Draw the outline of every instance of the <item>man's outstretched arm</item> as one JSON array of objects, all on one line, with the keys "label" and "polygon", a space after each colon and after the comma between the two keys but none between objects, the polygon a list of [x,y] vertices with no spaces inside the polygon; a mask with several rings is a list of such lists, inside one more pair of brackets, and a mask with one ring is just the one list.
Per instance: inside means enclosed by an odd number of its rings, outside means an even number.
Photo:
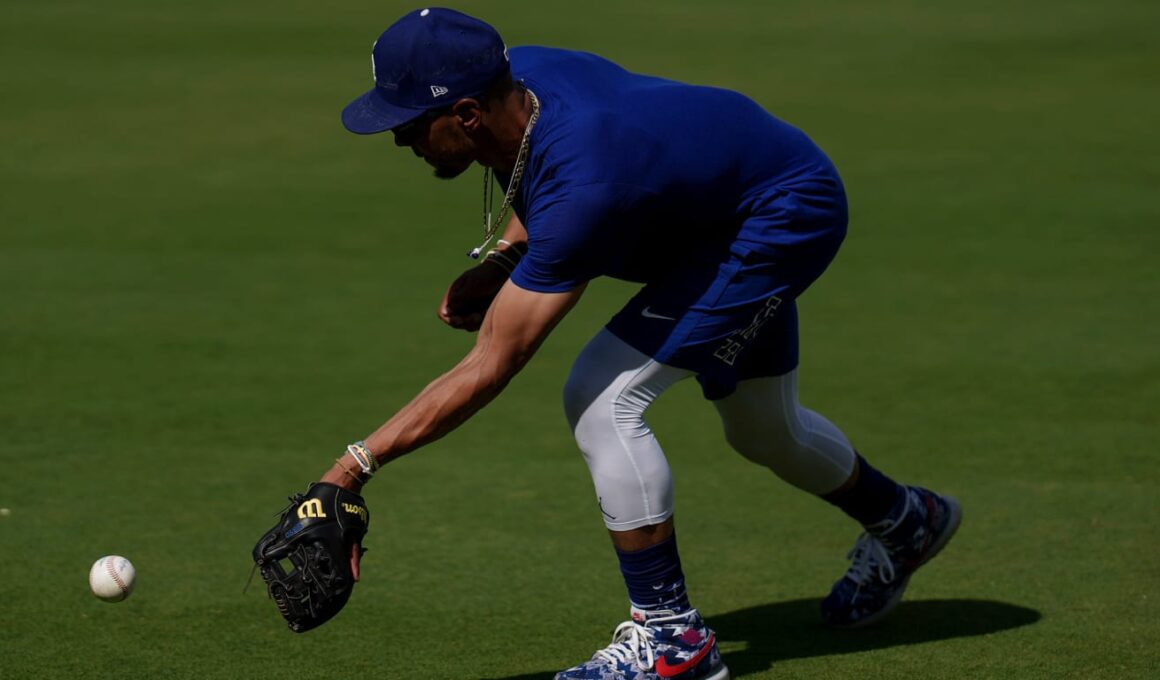
[{"label": "man's outstretched arm", "polygon": [[[502,288],[486,314],[474,347],[455,367],[429,384],[424,390],[365,440],[366,445],[381,465],[440,438],[459,426],[496,397],[523,367],[558,323],[576,303],[584,290],[584,285],[564,293],[541,293],[522,289],[509,281]],[[362,486],[340,466],[358,471],[357,463],[348,454],[323,476],[322,480],[356,491]]]}]

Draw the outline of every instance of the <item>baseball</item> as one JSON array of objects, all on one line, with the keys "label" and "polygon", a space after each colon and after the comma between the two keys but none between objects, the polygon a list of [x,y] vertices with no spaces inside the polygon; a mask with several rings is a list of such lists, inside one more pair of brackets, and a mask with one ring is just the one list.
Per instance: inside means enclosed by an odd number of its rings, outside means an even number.
[{"label": "baseball", "polygon": [[107,602],[118,602],[127,598],[132,592],[135,579],[135,568],[129,560],[121,556],[115,555],[109,555],[101,558],[94,563],[90,571],[89,578],[90,588],[96,597]]}]

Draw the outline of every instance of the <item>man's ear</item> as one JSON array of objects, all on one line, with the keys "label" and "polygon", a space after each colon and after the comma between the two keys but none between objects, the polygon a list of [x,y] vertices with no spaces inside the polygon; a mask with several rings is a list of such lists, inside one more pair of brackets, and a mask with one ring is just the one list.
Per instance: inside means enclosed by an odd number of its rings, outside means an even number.
[{"label": "man's ear", "polygon": [[482,125],[482,111],[481,104],[477,99],[471,98],[464,98],[456,102],[452,107],[452,111],[459,120],[464,130],[469,134],[473,134],[479,131]]}]

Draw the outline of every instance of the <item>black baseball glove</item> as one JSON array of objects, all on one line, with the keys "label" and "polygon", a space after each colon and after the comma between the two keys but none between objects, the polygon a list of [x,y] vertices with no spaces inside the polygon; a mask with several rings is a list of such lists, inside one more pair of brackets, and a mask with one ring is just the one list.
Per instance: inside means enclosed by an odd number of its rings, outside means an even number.
[{"label": "black baseball glove", "polygon": [[290,498],[291,504],[283,513],[281,519],[257,543],[252,553],[255,564],[267,585],[268,592],[292,631],[304,632],[325,623],[343,608],[350,596],[355,582],[351,561],[356,550],[360,558],[364,549],[360,546],[369,526],[369,513],[362,496],[332,484],[319,482],[311,485],[305,494],[298,494]]}]

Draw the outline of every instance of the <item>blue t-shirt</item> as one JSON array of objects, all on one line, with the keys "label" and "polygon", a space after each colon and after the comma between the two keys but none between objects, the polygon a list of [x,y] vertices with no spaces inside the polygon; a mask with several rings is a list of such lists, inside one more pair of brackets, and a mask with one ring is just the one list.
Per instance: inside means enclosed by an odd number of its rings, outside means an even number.
[{"label": "blue t-shirt", "polygon": [[749,251],[774,253],[846,223],[846,202],[838,172],[822,151],[801,131],[779,120],[739,93],[631,73],[608,60],[586,53],[540,47],[511,48],[512,73],[540,99],[541,115],[531,134],[529,159],[512,207],[528,231],[528,251],[511,276],[521,288],[545,292],[567,291],[601,275],[648,284],[714,255],[734,243],[743,243]]}]

